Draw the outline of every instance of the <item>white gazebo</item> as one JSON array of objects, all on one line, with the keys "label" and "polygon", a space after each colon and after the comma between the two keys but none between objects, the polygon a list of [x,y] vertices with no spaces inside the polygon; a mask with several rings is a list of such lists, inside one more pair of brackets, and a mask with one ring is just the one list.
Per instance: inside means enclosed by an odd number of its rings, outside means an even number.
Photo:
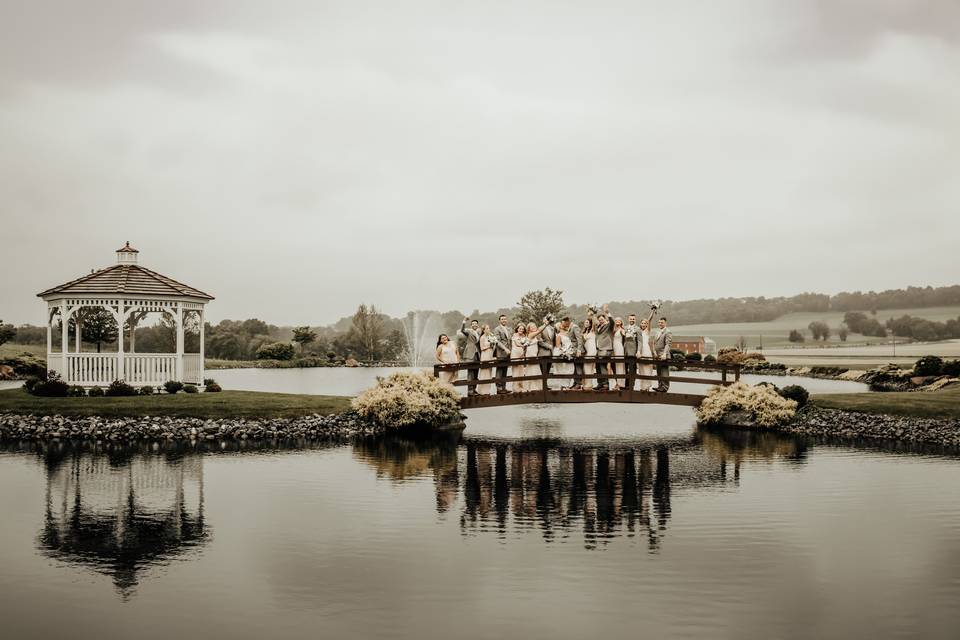
[{"label": "white gazebo", "polygon": [[[38,294],[47,304],[47,364],[49,370],[56,370],[66,383],[84,386],[105,386],[116,380],[123,380],[132,385],[159,385],[171,380],[200,385],[204,378],[204,305],[214,298],[210,295],[138,265],[138,251],[127,243],[116,252],[117,263]],[[138,322],[151,312],[167,313],[173,321],[176,333],[175,353],[135,353],[135,332]],[[118,329],[117,353],[83,353],[81,337],[84,310],[106,309],[116,321]],[[199,353],[184,354],[184,327],[191,314],[195,314],[199,324]],[[60,351],[54,351],[53,328],[58,315],[61,324]],[[69,333],[72,318],[75,337],[73,352]],[[129,354],[124,351],[124,335],[129,335]]]}]

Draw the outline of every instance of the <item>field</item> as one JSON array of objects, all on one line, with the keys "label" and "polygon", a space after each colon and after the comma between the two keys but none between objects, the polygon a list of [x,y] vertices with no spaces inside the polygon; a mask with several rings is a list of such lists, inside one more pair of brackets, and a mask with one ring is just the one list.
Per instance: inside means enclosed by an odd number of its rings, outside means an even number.
[{"label": "field", "polygon": [[13,357],[21,355],[25,352],[31,353],[33,355],[42,359],[46,359],[46,349],[45,345],[28,345],[12,343],[6,343],[0,346],[0,359]]},{"label": "field", "polygon": [[960,418],[960,386],[956,386],[934,392],[901,392],[879,393],[835,394],[814,396],[812,401],[816,406],[854,411],[920,417]]},{"label": "field", "polygon": [[120,417],[159,416],[209,418],[293,417],[314,414],[329,414],[349,409],[350,398],[345,397],[236,391],[225,391],[218,393],[207,393],[121,397],[45,398],[32,396],[18,388],[0,391],[0,414],[7,413],[46,415]]},{"label": "field", "polygon": [[[814,346],[807,327],[812,321],[822,321],[827,323],[833,331],[833,335],[826,341],[825,345],[864,345],[891,344],[891,338],[869,337],[850,333],[846,343],[839,341],[836,331],[842,324],[844,312],[829,312],[804,312],[788,314],[769,322],[704,324],[677,326],[671,327],[675,336],[684,335],[706,336],[716,341],[720,348],[734,345],[741,336],[745,338],[749,349],[755,350],[762,344],[764,351],[773,348],[805,346]],[[909,315],[942,322],[946,320],[960,317],[960,306],[948,306],[917,309],[904,309],[878,310],[876,318],[883,323],[889,318]],[[808,340],[800,345],[789,342],[788,337],[791,329],[800,330]],[[824,345],[819,341],[816,345]],[[897,350],[899,356],[900,346]]]}]

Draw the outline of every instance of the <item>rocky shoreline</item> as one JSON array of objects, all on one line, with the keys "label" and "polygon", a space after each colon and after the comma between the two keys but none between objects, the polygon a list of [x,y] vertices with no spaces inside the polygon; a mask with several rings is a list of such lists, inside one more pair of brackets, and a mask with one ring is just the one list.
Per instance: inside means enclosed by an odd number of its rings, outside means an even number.
[{"label": "rocky shoreline", "polygon": [[312,415],[295,418],[255,419],[210,419],[162,417],[122,418],[43,416],[8,414],[0,414],[0,441],[27,440],[54,440],[63,439],[89,441],[116,441],[125,442],[142,440],[165,441],[232,440],[273,440],[321,438],[326,439],[381,434],[385,429],[362,418],[352,411],[328,415]]},{"label": "rocky shoreline", "polygon": [[777,428],[777,430],[798,435],[850,439],[871,439],[942,445],[946,447],[960,447],[960,420],[954,419],[920,418],[856,412],[807,406],[797,413],[796,417],[788,424]]}]

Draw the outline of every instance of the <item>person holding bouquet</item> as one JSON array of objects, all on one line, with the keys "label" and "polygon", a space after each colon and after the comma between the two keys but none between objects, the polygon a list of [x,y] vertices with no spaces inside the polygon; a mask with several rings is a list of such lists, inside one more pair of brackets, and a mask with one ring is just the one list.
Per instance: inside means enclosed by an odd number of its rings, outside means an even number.
[{"label": "person holding bouquet", "polygon": [[[489,324],[484,324],[480,331],[480,364],[490,362],[494,360],[494,343],[497,339],[493,336]],[[495,388],[493,384],[487,383],[480,383],[477,389],[479,394],[491,394],[495,393]],[[493,369],[486,367],[479,370],[478,381],[487,381],[491,379],[493,375]]]}]

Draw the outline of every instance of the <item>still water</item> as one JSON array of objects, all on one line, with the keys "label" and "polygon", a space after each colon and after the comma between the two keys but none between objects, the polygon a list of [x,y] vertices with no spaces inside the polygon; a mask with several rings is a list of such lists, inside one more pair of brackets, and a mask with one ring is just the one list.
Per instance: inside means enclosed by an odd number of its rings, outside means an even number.
[{"label": "still water", "polygon": [[[689,407],[600,405],[506,406],[469,411],[465,432],[417,439],[386,437],[336,443],[207,444],[121,447],[8,442],[0,451],[0,638],[205,637],[256,638],[616,638],[645,636],[703,638],[957,638],[960,627],[960,461],[956,451],[817,441],[764,433],[697,429]],[[225,387],[349,394],[369,385],[374,371],[356,379],[304,377],[301,370],[215,372]],[[823,382],[819,392],[851,389]]]}]

